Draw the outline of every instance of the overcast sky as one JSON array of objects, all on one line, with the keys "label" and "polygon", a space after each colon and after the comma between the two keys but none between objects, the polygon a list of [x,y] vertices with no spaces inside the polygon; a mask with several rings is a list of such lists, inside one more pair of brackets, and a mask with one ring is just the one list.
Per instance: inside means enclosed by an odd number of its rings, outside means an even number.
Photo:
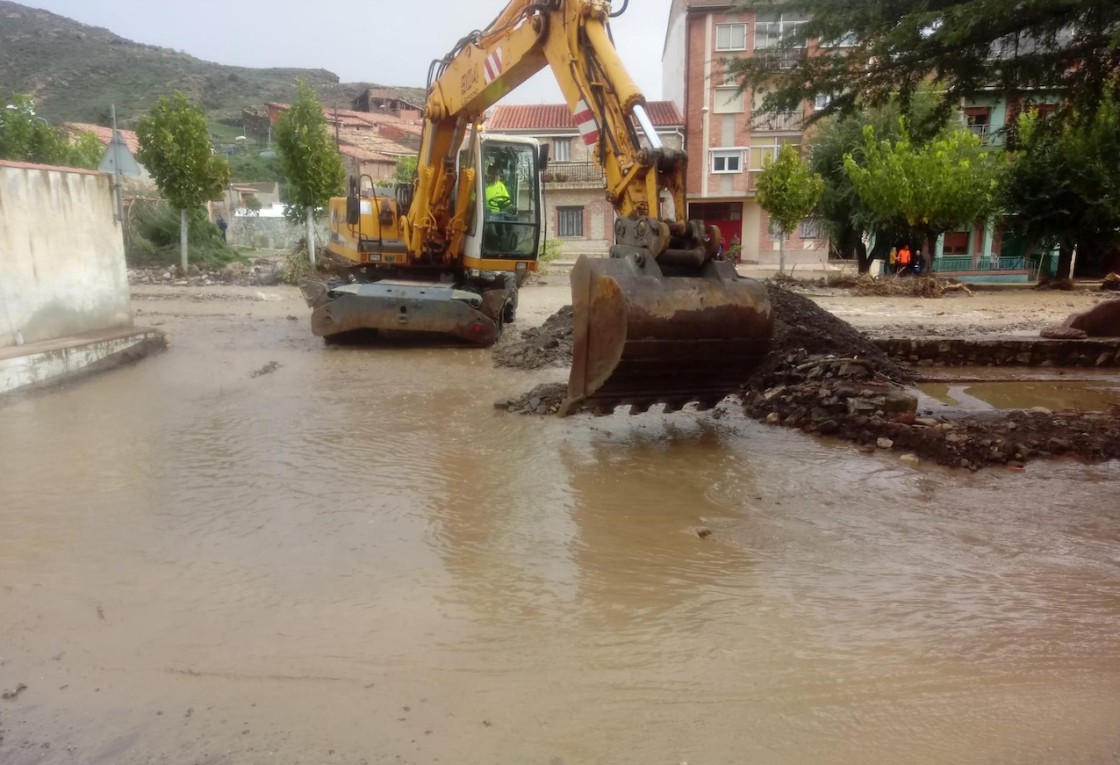
[{"label": "overcast sky", "polygon": [[[489,23],[507,4],[505,0],[200,0],[17,0],[91,25],[103,27],[134,41],[181,50],[202,59],[227,64],[257,67],[285,66],[328,69],[347,81],[366,81],[389,85],[424,86],[430,60],[443,56],[464,34]],[[662,98],[660,58],[671,0],[631,0],[628,10],[611,25],[620,56],[650,101]],[[504,103],[561,102],[562,98],[547,72],[538,75],[507,98]]]}]

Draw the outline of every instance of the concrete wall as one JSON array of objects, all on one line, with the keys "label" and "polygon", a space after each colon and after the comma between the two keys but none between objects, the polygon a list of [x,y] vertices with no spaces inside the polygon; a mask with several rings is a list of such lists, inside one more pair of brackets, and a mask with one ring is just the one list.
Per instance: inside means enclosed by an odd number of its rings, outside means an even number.
[{"label": "concrete wall", "polygon": [[[305,235],[305,227],[302,223],[298,225],[292,224],[282,217],[273,217],[246,215],[239,211],[234,218],[228,221],[227,240],[230,245],[269,249],[288,249],[297,244]],[[328,242],[326,218],[315,222],[317,241],[320,246]]]},{"label": "concrete wall", "polygon": [[56,339],[64,336],[132,325],[130,298],[121,228],[115,220],[115,207],[109,176],[95,172],[0,161],[0,347]]}]

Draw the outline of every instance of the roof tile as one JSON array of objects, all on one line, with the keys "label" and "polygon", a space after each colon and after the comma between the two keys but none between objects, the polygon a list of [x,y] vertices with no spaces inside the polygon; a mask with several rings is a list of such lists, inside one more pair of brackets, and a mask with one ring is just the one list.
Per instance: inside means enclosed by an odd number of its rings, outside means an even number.
[{"label": "roof tile", "polygon": [[[540,104],[538,105],[514,105],[496,106],[487,124],[488,130],[497,131],[569,130],[576,131],[577,127],[566,104]],[[673,127],[683,125],[683,120],[674,102],[670,101],[652,101],[645,104],[648,114],[655,127]]]}]

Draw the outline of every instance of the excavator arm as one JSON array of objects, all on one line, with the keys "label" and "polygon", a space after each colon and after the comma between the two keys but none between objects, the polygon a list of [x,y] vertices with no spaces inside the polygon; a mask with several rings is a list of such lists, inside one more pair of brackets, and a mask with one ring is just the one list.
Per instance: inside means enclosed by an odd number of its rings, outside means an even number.
[{"label": "excavator arm", "polygon": [[607,258],[580,258],[571,275],[575,322],[574,357],[565,412],[587,404],[602,409],[629,403],[640,412],[657,402],[674,409],[692,400],[708,406],[738,389],[768,350],[771,325],[769,298],[761,284],[739,277],[732,264],[712,258],[719,246],[718,230],[686,219],[685,181],[687,158],[683,151],[663,146],[645,110],[645,99],[620,60],[609,35],[610,0],[512,0],[490,25],[463,38],[447,56],[433,63],[415,193],[402,227],[411,251],[448,265],[459,260],[469,223],[471,190],[476,168],[457,169],[457,154],[468,132],[478,132],[486,110],[543,68],[549,68],[561,88],[578,130],[605,174],[606,196],[616,211],[615,240]]},{"label": "excavator arm", "polygon": [[[451,210],[452,192],[457,182],[455,156],[466,132],[480,123],[487,109],[539,71],[550,67],[584,139],[606,175],[607,197],[620,216],[658,216],[662,195],[673,210],[666,222],[676,233],[684,233],[684,181],[686,157],[682,151],[664,148],[645,110],[645,100],[620,60],[607,31],[611,6],[609,0],[513,0],[486,29],[468,35],[443,59],[434,63],[427,104],[427,124],[418,167],[418,188],[409,212],[415,250],[444,251],[451,259],[458,255],[451,243],[462,241],[454,233],[464,229],[467,210]],[[708,241],[712,253],[719,243]],[[643,144],[637,131],[642,131],[647,143]]]}]

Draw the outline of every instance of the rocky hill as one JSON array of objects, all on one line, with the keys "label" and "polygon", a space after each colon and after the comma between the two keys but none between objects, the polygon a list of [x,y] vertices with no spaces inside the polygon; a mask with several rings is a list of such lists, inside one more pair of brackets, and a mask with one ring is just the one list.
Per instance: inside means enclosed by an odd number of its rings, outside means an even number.
[{"label": "rocky hill", "polygon": [[[260,69],[230,66],[204,61],[181,52],[127,40],[106,29],[84,25],[66,17],[4,0],[0,0],[0,99],[15,93],[29,93],[38,101],[40,112],[53,122],[70,121],[108,124],[110,104],[116,103],[119,120],[128,127],[161,96],[179,89],[204,107],[211,121],[239,124],[242,107],[273,101],[289,101],[294,96],[296,80],[302,78],[311,85],[325,104],[347,108],[353,98],[372,83],[340,83],[337,75],[325,70],[291,69]],[[403,96],[423,101],[423,88],[401,88]]]}]

